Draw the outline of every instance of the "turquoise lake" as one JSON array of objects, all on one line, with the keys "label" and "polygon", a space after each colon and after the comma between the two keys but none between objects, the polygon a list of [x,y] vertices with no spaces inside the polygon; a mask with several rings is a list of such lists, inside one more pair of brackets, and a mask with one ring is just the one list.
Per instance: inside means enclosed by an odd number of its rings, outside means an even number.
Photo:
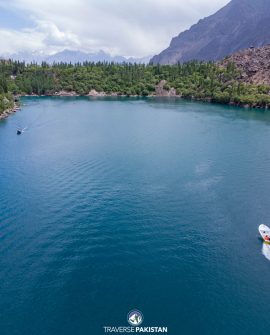
[{"label": "turquoise lake", "polygon": [[[144,314],[143,326],[166,326],[170,335],[257,335],[264,334],[270,329],[270,262],[267,258],[268,249],[259,238],[257,229],[260,223],[270,224],[270,111],[252,110],[209,104],[189,102],[183,100],[110,98],[105,99],[71,98],[22,98],[22,110],[0,122],[0,335],[95,335],[104,334],[103,326],[128,327],[127,313],[136,308]],[[16,135],[16,126],[28,128],[20,137]]]}]

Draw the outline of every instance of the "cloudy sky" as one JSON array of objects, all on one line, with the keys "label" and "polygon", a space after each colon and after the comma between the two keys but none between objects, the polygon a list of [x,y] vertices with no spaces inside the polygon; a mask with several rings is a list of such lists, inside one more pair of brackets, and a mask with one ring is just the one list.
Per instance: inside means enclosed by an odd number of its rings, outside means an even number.
[{"label": "cloudy sky", "polygon": [[101,50],[117,55],[141,57],[155,54],[167,47],[172,37],[177,35],[182,31],[188,28],[200,19],[213,13],[230,1],[228,0],[0,0],[0,37],[1,55],[27,51],[35,52],[54,53],[66,49],[79,50],[89,52]]}]

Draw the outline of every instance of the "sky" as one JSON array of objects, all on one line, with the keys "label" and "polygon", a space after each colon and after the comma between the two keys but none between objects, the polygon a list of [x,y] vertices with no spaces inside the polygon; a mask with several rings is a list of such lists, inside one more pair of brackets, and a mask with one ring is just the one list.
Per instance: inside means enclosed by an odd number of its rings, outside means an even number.
[{"label": "sky", "polygon": [[0,0],[0,55],[6,55],[21,52],[52,54],[66,49],[87,52],[95,52],[102,50],[113,55],[117,55],[137,57],[145,57],[159,53],[169,45],[171,38],[188,28],[202,18],[214,13],[229,2],[229,0]]}]

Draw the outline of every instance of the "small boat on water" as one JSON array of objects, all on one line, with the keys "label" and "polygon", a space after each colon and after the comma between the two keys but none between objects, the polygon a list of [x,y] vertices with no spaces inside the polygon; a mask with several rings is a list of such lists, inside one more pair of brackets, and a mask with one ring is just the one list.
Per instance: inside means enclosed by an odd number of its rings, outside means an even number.
[{"label": "small boat on water", "polygon": [[266,259],[270,261],[270,244],[268,242],[264,242],[262,246],[262,253]]},{"label": "small boat on water", "polygon": [[262,224],[262,225],[259,226],[259,232],[262,238],[265,242],[270,244],[270,228],[267,226]]},{"label": "small boat on water", "polygon": [[22,135],[27,129],[27,127],[23,128],[17,128],[17,132],[16,130],[17,135]]}]

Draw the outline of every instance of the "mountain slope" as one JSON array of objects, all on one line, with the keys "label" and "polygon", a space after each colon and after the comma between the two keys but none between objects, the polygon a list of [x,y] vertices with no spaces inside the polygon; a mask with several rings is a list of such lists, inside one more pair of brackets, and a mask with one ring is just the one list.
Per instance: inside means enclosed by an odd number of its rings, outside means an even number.
[{"label": "mountain slope", "polygon": [[183,62],[196,59],[199,60],[219,60],[230,54],[242,49],[252,46],[259,47],[270,43],[270,0],[233,0],[214,14],[200,21],[188,30],[173,38],[169,47],[158,55],[153,57],[151,62],[155,64],[174,64],[178,62]]},{"label": "mountain slope", "polygon": [[263,85],[270,85],[270,45],[258,48],[251,48],[237,52],[228,57],[220,63],[224,68],[230,63],[234,63],[239,70],[241,74],[239,80],[248,84]]}]

